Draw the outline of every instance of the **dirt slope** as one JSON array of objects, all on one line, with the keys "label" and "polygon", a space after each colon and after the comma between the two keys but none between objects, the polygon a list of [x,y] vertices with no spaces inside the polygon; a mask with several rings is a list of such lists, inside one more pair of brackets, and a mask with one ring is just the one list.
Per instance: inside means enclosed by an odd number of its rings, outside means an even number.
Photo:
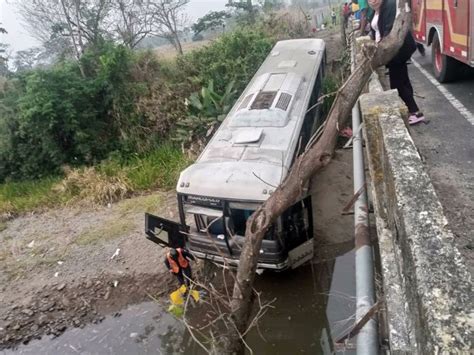
[{"label": "dirt slope", "polygon": [[21,217],[9,222],[6,229],[0,233],[0,278],[2,302],[0,306],[0,348],[47,334],[58,335],[69,326],[82,326],[86,323],[100,321],[105,314],[117,311],[128,304],[150,299],[149,295],[158,296],[166,294],[173,281],[163,266],[163,250],[146,239],[144,233],[144,212],[148,211],[176,219],[176,199],[173,193],[158,193],[123,201],[113,206],[94,209],[69,208],[50,211],[46,213]]}]

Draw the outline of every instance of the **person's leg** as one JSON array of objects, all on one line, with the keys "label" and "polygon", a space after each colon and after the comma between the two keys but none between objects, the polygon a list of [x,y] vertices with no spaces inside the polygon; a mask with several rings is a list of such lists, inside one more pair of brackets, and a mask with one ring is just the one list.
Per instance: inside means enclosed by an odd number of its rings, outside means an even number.
[{"label": "person's leg", "polygon": [[399,65],[390,65],[389,69],[390,87],[393,89],[397,89],[400,97],[404,102],[407,106],[410,114],[417,113],[419,109],[414,99],[413,90],[408,74],[407,66],[406,63]]},{"label": "person's leg", "polygon": [[419,52],[422,56],[425,56],[425,51],[426,53],[424,45],[420,43],[416,43],[417,48]]},{"label": "person's leg", "polygon": [[188,268],[182,269],[183,271],[185,282],[185,283],[188,287],[190,283],[190,280],[192,280],[192,273],[191,268],[190,266],[186,267]]},{"label": "person's leg", "polygon": [[407,64],[402,65],[393,65],[389,67],[389,71],[390,85],[392,89],[397,89],[400,97],[404,102],[407,106],[410,114],[408,121],[410,125],[416,124],[422,122],[427,123],[423,113],[419,112],[419,109],[415,101],[414,96],[413,88],[408,75]]},{"label": "person's leg", "polygon": [[177,278],[180,286],[184,285],[185,284],[185,280],[182,272],[181,269],[178,273],[174,274]]},{"label": "person's leg", "polygon": [[360,30],[362,35],[365,35],[366,32],[367,20],[366,16],[367,10],[365,7],[364,9],[360,10]]}]

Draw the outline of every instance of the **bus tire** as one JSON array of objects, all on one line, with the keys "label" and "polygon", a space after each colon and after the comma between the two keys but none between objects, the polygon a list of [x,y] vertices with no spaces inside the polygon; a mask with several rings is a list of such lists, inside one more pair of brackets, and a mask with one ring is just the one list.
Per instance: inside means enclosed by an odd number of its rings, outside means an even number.
[{"label": "bus tire", "polygon": [[458,65],[457,61],[453,58],[446,55],[442,53],[440,42],[439,38],[437,33],[435,33],[432,43],[432,62],[434,74],[437,80],[441,83],[452,81],[456,76]]}]

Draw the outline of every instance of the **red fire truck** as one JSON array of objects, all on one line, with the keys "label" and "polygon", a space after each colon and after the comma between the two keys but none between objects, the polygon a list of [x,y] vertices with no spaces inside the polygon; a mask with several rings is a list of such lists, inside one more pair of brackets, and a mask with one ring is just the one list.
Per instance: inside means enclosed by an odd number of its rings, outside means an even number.
[{"label": "red fire truck", "polygon": [[454,79],[455,74],[464,63],[472,67],[474,66],[474,0],[412,0],[413,22],[413,28],[415,39],[420,43],[427,45],[432,45],[432,60],[435,77],[441,82],[445,82]]}]

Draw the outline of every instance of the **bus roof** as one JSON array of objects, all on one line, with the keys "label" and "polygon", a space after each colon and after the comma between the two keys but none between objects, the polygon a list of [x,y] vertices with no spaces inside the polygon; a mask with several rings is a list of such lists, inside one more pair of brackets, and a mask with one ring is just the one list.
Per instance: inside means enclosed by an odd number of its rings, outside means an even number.
[{"label": "bus roof", "polygon": [[291,166],[295,151],[298,147],[299,136],[308,104],[311,96],[311,90],[317,76],[324,55],[325,45],[322,39],[298,39],[281,41],[276,44],[270,53],[195,163],[181,173],[177,188],[177,193],[215,197],[223,199],[238,200],[264,201],[286,176]]}]

